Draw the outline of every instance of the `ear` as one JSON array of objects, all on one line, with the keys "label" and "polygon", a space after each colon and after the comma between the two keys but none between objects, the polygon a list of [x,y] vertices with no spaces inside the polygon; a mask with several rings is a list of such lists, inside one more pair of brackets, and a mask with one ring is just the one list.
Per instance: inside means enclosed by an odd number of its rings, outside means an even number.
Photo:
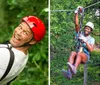
[{"label": "ear", "polygon": [[32,45],[37,43],[37,41],[33,39],[32,39],[30,43],[28,43]]}]

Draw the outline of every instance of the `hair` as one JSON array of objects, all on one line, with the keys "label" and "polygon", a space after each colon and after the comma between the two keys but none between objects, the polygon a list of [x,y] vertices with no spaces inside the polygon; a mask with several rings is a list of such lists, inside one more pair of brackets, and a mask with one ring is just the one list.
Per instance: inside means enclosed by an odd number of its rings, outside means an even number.
[{"label": "hair", "polygon": [[87,26],[84,27],[85,30],[85,27],[89,27],[91,30],[92,32],[93,30],[91,27]]}]

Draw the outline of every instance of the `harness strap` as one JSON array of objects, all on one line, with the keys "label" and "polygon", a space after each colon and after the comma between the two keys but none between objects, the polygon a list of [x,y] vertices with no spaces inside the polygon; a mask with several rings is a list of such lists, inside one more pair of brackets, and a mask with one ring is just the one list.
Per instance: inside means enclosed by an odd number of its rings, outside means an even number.
[{"label": "harness strap", "polygon": [[10,53],[10,57],[9,62],[7,68],[5,72],[1,78],[0,81],[2,81],[7,75],[10,71],[14,62],[14,57],[15,59],[14,54],[15,53],[11,50],[12,49],[8,47],[7,49],[8,49]]},{"label": "harness strap", "polygon": [[[82,27],[84,15],[84,7],[82,10],[82,13],[80,13],[81,17],[79,21],[80,21],[80,29],[78,33],[78,35],[82,33]],[[76,52],[79,52],[79,48],[80,48],[82,44],[82,40],[79,40],[77,35],[76,39],[76,43],[77,41],[76,46]]]}]

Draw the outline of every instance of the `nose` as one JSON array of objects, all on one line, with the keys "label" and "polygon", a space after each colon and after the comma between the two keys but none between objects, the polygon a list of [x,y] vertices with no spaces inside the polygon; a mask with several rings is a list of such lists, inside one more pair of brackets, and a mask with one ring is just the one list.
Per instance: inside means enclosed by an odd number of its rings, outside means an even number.
[{"label": "nose", "polygon": [[85,31],[89,32],[88,28],[87,30],[86,28]]},{"label": "nose", "polygon": [[21,35],[23,31],[21,30],[17,30],[17,34],[20,35]]}]

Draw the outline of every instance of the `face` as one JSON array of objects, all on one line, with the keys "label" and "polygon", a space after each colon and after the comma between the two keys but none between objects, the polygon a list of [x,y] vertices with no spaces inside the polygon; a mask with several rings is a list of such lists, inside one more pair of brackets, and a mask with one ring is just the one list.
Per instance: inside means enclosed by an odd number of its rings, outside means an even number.
[{"label": "face", "polygon": [[90,34],[91,32],[91,28],[86,26],[84,29],[84,33],[86,36]]},{"label": "face", "polygon": [[16,27],[14,31],[11,39],[10,42],[14,47],[17,47],[23,45],[27,42],[28,42],[33,38],[33,34],[31,30],[28,25],[24,22],[23,22],[17,27]]}]

